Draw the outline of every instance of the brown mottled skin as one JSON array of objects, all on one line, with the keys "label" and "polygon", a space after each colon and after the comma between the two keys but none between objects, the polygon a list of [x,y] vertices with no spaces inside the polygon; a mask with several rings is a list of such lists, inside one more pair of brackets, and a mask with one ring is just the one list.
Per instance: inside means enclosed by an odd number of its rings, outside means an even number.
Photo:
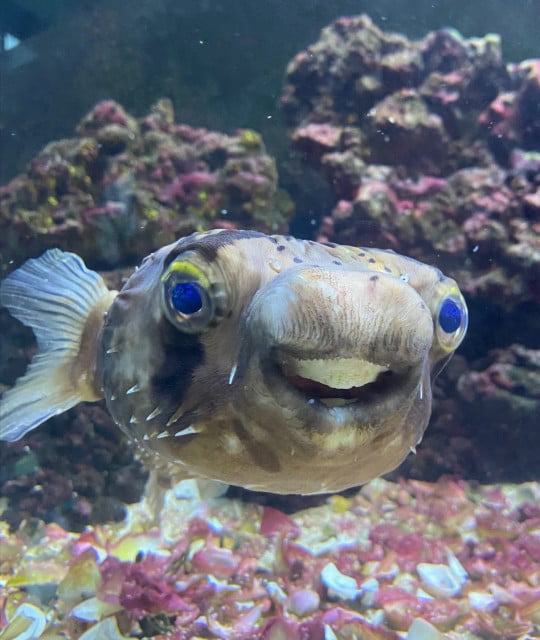
[{"label": "brown mottled skin", "polygon": [[[336,491],[363,483],[396,467],[421,439],[430,417],[432,380],[457,346],[445,347],[437,340],[436,315],[442,298],[451,291],[460,296],[454,281],[443,276],[437,269],[387,251],[329,245],[245,231],[218,231],[191,235],[148,256],[112,302],[98,337],[93,379],[96,395],[104,395],[113,418],[139,447],[148,466],[179,477],[203,477],[258,490],[303,494]],[[170,265],[185,258],[193,262],[209,281],[216,308],[209,325],[196,333],[187,333],[171,323],[163,311],[161,277]],[[372,382],[351,390],[329,389],[337,378],[333,367],[357,368],[365,361],[376,367]],[[295,366],[316,359],[325,390],[318,398],[319,387],[299,379]],[[349,398],[336,406],[324,399],[329,396]],[[324,378],[328,362],[330,379]]]}]

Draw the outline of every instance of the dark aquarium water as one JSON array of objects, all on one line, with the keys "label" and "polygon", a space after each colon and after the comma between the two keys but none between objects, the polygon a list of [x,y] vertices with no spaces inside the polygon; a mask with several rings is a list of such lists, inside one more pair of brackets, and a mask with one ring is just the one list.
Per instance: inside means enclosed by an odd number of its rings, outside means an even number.
[{"label": "dark aquarium water", "polygon": [[356,0],[0,0],[0,374],[0,640],[202,640],[534,640],[540,632],[540,1]]}]

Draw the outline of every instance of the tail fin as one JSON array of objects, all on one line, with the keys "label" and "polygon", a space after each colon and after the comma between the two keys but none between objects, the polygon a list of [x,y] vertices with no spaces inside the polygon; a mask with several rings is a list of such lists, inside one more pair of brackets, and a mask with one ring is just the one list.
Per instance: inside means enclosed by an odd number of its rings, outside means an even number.
[{"label": "tail fin", "polygon": [[23,377],[0,398],[0,440],[16,441],[49,418],[65,411],[82,401],[94,401],[100,398],[99,392],[94,388],[91,369],[95,352],[95,340],[105,312],[116,293],[108,290],[101,276],[87,269],[81,258],[74,254],[54,249],[46,252],[39,258],[29,260],[5,279],[0,286],[0,302],[15,317],[34,331],[39,349]]}]

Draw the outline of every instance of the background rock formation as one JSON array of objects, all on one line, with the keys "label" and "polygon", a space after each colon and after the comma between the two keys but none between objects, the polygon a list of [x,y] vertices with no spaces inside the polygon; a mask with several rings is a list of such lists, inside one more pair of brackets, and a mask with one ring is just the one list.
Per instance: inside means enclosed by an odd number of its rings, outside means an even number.
[{"label": "background rock formation", "polygon": [[[521,481],[536,478],[540,434],[536,426],[539,407],[540,299],[540,113],[540,66],[535,60],[512,65],[504,62],[498,36],[466,39],[450,28],[432,32],[417,41],[380,29],[367,17],[341,18],[322,31],[320,40],[295,56],[288,65],[281,101],[297,160],[280,163],[281,174],[294,202],[278,185],[276,166],[257,132],[243,129],[228,135],[176,122],[170,101],[160,100],[145,117],[134,118],[119,104],[109,100],[98,103],[77,127],[77,136],[48,144],[15,179],[0,188],[0,270],[6,273],[23,260],[53,245],[81,253],[92,268],[107,269],[106,277],[118,287],[140,259],[156,247],[199,227],[236,226],[317,236],[321,240],[390,248],[436,265],[458,280],[470,305],[471,325],[467,339],[436,385],[434,414],[424,442],[394,475],[433,481],[445,473],[482,481]],[[0,446],[0,481],[6,516],[13,525],[28,516],[64,521],[75,529],[89,523],[123,516],[123,502],[138,499],[145,479],[102,407],[81,407],[53,420],[18,444]],[[31,334],[0,310],[0,385],[7,388],[23,371],[34,349]],[[250,499],[291,509],[308,502],[250,495]],[[67,448],[78,455],[58,455]]]}]

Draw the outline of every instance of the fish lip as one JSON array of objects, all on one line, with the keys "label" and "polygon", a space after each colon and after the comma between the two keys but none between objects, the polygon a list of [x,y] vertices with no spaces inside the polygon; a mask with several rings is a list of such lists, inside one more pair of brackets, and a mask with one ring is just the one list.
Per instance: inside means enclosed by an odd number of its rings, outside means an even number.
[{"label": "fish lip", "polygon": [[372,423],[388,413],[401,407],[410,400],[421,380],[425,368],[424,363],[396,369],[391,369],[392,375],[381,384],[366,384],[356,398],[340,406],[328,406],[322,398],[301,391],[288,380],[281,367],[282,354],[276,348],[264,354],[259,353],[259,366],[267,386],[278,404],[291,404],[306,411],[306,421],[310,420],[310,415],[317,418],[324,430],[330,426],[332,421],[337,418],[358,423]]}]

